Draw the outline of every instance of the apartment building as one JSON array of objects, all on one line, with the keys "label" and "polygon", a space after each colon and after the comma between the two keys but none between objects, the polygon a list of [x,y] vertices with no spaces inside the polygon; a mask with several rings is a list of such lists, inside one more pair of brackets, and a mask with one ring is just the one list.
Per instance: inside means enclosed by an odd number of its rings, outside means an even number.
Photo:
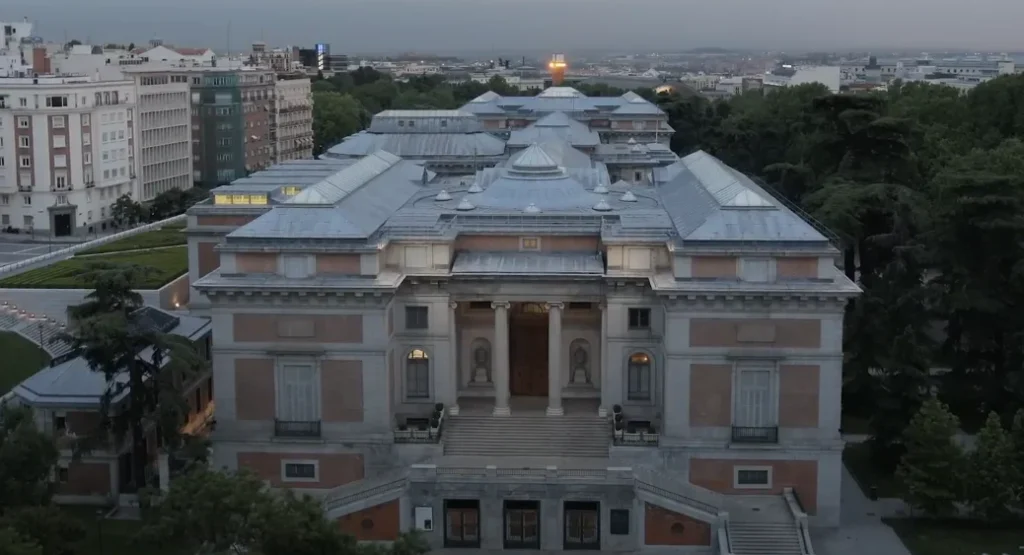
[{"label": "apartment building", "polygon": [[298,159],[308,159],[313,157],[312,103],[311,80],[304,75],[279,74],[274,84],[274,91],[272,99],[273,115],[271,126],[271,139],[274,145],[274,163]]},{"label": "apartment building", "polygon": [[275,74],[269,69],[244,68],[240,69],[223,69],[215,67],[191,69],[191,82],[193,161],[193,181],[210,187],[226,183],[269,166],[273,163],[275,145],[271,139]]},{"label": "apartment building", "polygon": [[358,158],[293,161],[213,191],[213,200],[189,210],[190,265],[198,266],[194,283],[212,320],[217,429],[213,434],[215,465],[250,469],[273,485],[321,496],[329,518],[361,540],[391,540],[401,531],[420,530],[434,548],[636,551],[672,547],[703,554],[770,545],[779,553],[811,553],[808,525],[835,526],[839,518],[842,441],[839,434],[843,306],[859,289],[834,266],[838,253],[827,230],[787,209],[774,195],[706,153],[698,152],[653,169],[650,181],[610,183],[604,163],[579,164],[581,152],[551,131],[490,167],[463,176],[445,176],[383,150]]},{"label": "apartment building", "polygon": [[172,189],[190,189],[193,185],[192,109],[188,73],[170,71],[144,66],[124,69],[125,74],[134,80],[138,102],[137,158],[141,169],[138,201],[150,201],[160,194]]},{"label": "apartment building", "polygon": [[133,81],[95,81],[87,77],[68,75],[42,75],[34,78],[0,77],[0,225],[35,234],[66,236],[102,231],[108,227],[111,206],[121,194],[137,194],[136,121],[138,102]]}]

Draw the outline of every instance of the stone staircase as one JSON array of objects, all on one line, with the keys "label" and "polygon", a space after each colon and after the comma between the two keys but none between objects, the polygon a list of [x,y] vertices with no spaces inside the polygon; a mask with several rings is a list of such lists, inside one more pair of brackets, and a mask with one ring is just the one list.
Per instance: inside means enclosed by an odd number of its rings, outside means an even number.
[{"label": "stone staircase", "polygon": [[504,417],[485,415],[464,415],[449,417],[446,423],[443,438],[445,455],[491,457],[498,459],[505,457],[581,457],[604,458],[608,456],[610,437],[607,420],[594,415],[578,415],[546,416],[542,414],[513,415]]},{"label": "stone staircase", "polygon": [[784,495],[765,495],[763,496],[738,496],[730,498],[729,509],[730,518],[727,528],[732,555],[805,555],[810,552],[804,544],[801,531]]}]

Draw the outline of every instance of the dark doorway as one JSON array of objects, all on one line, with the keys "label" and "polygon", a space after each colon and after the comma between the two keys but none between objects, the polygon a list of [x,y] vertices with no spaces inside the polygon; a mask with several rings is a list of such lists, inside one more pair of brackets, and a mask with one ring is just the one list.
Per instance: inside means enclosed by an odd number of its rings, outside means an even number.
[{"label": "dark doorway", "polygon": [[596,502],[564,502],[564,550],[600,550],[600,505]]},{"label": "dark doorway", "polygon": [[521,303],[514,306],[510,317],[510,391],[511,395],[534,396],[546,396],[548,392],[548,316],[546,307],[540,303]]},{"label": "dark doorway", "polygon": [[71,214],[56,214],[53,216],[54,228],[54,235],[58,237],[70,236],[72,233],[72,229]]},{"label": "dark doorway", "polygon": [[479,500],[445,500],[445,530],[444,543],[445,547],[480,548],[479,517]]},{"label": "dark doorway", "polygon": [[539,501],[506,501],[504,505],[504,522],[505,526],[504,539],[504,548],[509,549],[540,549],[540,534]]}]

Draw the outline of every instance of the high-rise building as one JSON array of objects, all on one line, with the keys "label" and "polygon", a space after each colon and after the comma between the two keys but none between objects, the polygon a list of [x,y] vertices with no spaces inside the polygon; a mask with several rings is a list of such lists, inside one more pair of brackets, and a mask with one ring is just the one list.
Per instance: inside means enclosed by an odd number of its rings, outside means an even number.
[{"label": "high-rise building", "polygon": [[83,76],[41,75],[36,77],[0,77],[0,225],[38,234],[65,236],[102,231],[109,227],[112,205],[123,193],[138,198],[136,140],[138,101],[133,80],[95,81]]},{"label": "high-rise building", "polygon": [[311,80],[303,74],[279,74],[275,82],[272,103],[271,139],[274,145],[274,162],[277,163],[289,160],[313,158],[312,103]]},{"label": "high-rise building", "polygon": [[148,201],[171,189],[190,189],[193,184],[191,112],[189,74],[182,72],[175,73],[139,65],[136,69],[127,69],[123,71],[135,81],[138,103],[137,158],[140,164],[140,184],[138,201]]}]

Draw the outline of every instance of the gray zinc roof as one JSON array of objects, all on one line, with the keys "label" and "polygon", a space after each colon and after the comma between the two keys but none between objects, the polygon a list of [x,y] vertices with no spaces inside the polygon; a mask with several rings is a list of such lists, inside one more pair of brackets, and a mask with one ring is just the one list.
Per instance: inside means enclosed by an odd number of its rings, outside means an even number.
[{"label": "gray zinc roof", "polygon": [[363,131],[347,138],[327,151],[326,157],[338,158],[364,156],[376,151],[381,150],[410,159],[428,160],[438,158],[451,158],[462,157],[468,159],[474,156],[488,157],[504,155],[505,144],[502,140],[484,132],[464,133],[375,133]]},{"label": "gray zinc roof", "polygon": [[593,147],[600,144],[600,138],[597,132],[592,130],[586,125],[569,117],[563,112],[554,112],[523,129],[516,129],[511,132],[507,145],[511,147],[523,147],[553,139],[565,141],[575,147]]},{"label": "gray zinc roof", "polygon": [[475,115],[469,112],[458,110],[385,110],[373,116],[368,131],[372,133],[435,133],[440,134],[453,133],[474,133],[483,131],[482,125]]}]

